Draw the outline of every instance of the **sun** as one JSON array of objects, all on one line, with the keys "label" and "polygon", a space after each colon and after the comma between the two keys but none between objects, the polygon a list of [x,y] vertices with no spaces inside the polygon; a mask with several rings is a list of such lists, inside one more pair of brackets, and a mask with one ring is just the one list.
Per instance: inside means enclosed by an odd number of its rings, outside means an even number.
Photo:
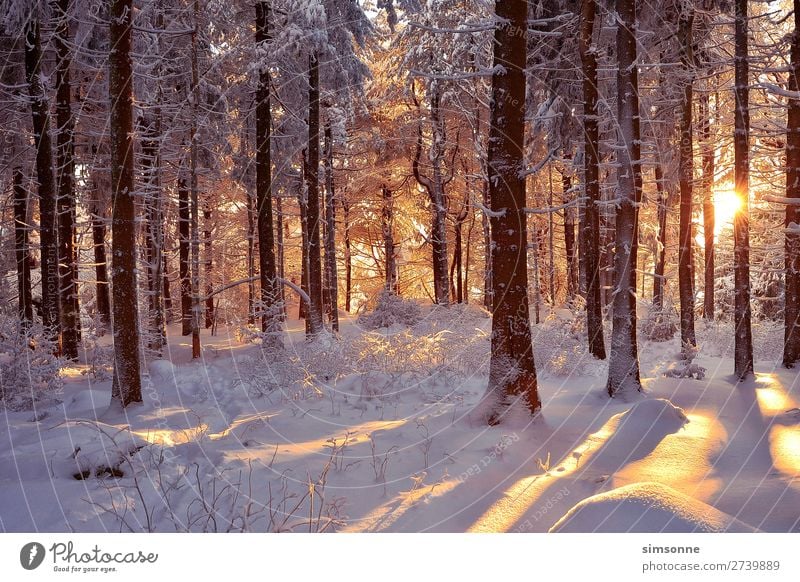
[{"label": "sun", "polygon": [[715,215],[715,225],[714,232],[715,236],[719,236],[724,229],[730,227],[736,214],[742,206],[742,200],[736,193],[733,184],[727,183],[715,187],[713,194],[713,198]]}]

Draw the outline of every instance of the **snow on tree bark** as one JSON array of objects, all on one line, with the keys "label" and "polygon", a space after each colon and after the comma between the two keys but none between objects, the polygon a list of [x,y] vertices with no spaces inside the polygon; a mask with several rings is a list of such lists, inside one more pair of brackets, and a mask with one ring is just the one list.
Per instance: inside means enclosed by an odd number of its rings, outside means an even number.
[{"label": "snow on tree bark", "polygon": [[525,179],[522,174],[524,156],[526,35],[521,32],[527,30],[527,2],[520,0],[498,0],[495,4],[496,19],[494,57],[490,111],[490,132],[487,164],[491,206],[493,308],[490,368],[488,390],[494,407],[488,419],[490,423],[501,422],[504,412],[503,408],[521,399],[534,414],[541,406],[537,388],[537,379],[533,353],[527,287],[527,228]]},{"label": "snow on tree bark", "polygon": [[191,334],[192,302],[190,272],[190,244],[190,221],[189,192],[184,176],[179,176],[177,185],[178,203],[178,227],[179,249],[179,277],[180,283],[182,336],[187,336]]},{"label": "snow on tree bark", "polygon": [[[783,359],[783,365],[788,368],[792,368],[800,357],[800,234],[789,226],[793,224],[800,224],[800,206],[788,203],[785,210],[785,224],[786,228],[785,243],[785,339]],[[786,153],[786,198],[800,199],[800,99],[788,99],[788,106]],[[793,92],[800,90],[800,0],[794,0],[794,29],[791,36],[791,67],[788,78],[788,91]]]},{"label": "snow on tree bark", "polygon": [[[272,125],[270,75],[268,67],[264,65],[259,72],[256,103],[256,227],[258,238],[258,251],[260,286],[261,291],[260,298],[262,314],[261,321],[262,332],[266,334],[263,346],[273,348],[278,347],[282,308],[279,304],[278,285],[276,271],[272,201],[271,144],[271,129]],[[271,39],[270,28],[271,7],[269,2],[260,1],[256,6],[256,45],[266,44]]]},{"label": "snow on tree bark", "polygon": [[74,158],[74,120],[71,107],[71,96],[70,73],[71,62],[68,12],[70,0],[54,0],[53,5],[55,32],[53,39],[56,56],[56,166],[58,235],[59,253],[60,304],[62,339],[62,353],[66,358],[74,360],[78,358],[78,350],[80,339],[80,316],[78,298],[78,256],[75,244],[75,203],[74,180],[75,167]]},{"label": "snow on tree bark", "polygon": [[599,166],[598,96],[597,57],[592,41],[596,14],[596,0],[582,0],[581,26],[579,41],[579,49],[582,67],[584,109],[583,114],[584,136],[584,175],[585,201],[584,220],[581,224],[579,242],[581,256],[585,257],[587,332],[590,353],[596,358],[601,360],[606,358],[603,325],[600,266],[600,218],[598,204],[600,197]]},{"label": "snow on tree bark", "polygon": [[715,315],[715,213],[713,193],[715,166],[715,147],[711,138],[711,113],[708,92],[701,93],[699,110],[701,117],[701,139],[703,144],[702,161],[703,211],[704,247],[704,291],[703,314],[704,319],[713,320]]},{"label": "snow on tree bark", "polygon": [[140,367],[137,287],[136,274],[136,224],[135,220],[133,150],[131,41],[132,33],[132,0],[112,0],[109,9],[109,35],[112,48],[109,58],[110,129],[112,188],[112,268],[111,279],[113,303],[114,369],[112,387],[112,401],[120,403],[124,407],[132,403],[142,401]]},{"label": "snow on tree bark", "polygon": [[614,267],[614,288],[611,345],[607,389],[610,396],[627,391],[637,391],[641,389],[636,331],[636,268],[638,244],[638,217],[637,206],[640,199],[641,185],[638,77],[636,65],[636,0],[620,0],[617,4],[617,56],[618,62],[617,85],[617,106],[619,141],[617,150],[618,206],[616,214],[616,225]]},{"label": "snow on tree bark", "polygon": [[338,307],[338,278],[336,258],[336,240],[335,236],[336,220],[336,201],[335,184],[333,172],[333,139],[331,125],[327,122],[324,130],[325,152],[325,229],[324,246],[326,295],[328,299],[327,304],[327,315],[332,331],[339,332]]},{"label": "snow on tree bark", "polygon": [[753,364],[750,294],[749,247],[749,88],[747,0],[735,0],[735,52],[734,63],[735,73],[734,158],[734,171],[735,191],[742,204],[734,217],[734,318],[735,335],[734,358],[734,373],[741,380],[752,374]]},{"label": "snow on tree bark", "polygon": [[25,65],[31,108],[34,144],[36,152],[36,171],[38,182],[40,237],[40,260],[42,299],[42,322],[50,338],[55,342],[59,341],[60,327],[58,234],[57,229],[57,196],[53,165],[49,107],[41,79],[42,52],[38,17],[32,9],[26,24],[25,37]]},{"label": "snow on tree bark", "polygon": [[311,300],[306,318],[308,335],[315,336],[323,330],[322,306],[322,278],[320,222],[319,176],[320,153],[319,149],[320,127],[319,72],[319,58],[317,52],[312,52],[309,56],[308,75],[309,79],[308,124],[308,136],[306,174],[307,183],[306,216],[308,232],[308,289]]},{"label": "snow on tree bark", "polygon": [[31,284],[31,271],[29,245],[28,200],[28,194],[23,185],[23,174],[21,168],[15,168],[13,176],[15,251],[17,268],[18,312],[23,327],[29,326],[33,321],[33,310]]},{"label": "snow on tree bark", "polygon": [[680,319],[681,342],[684,347],[696,345],[694,318],[694,276],[692,259],[694,250],[692,219],[693,205],[694,159],[693,146],[693,82],[694,72],[693,37],[694,11],[692,5],[686,4],[680,8],[678,27],[681,44],[681,59],[683,78],[680,127],[679,169],[680,206],[678,273],[679,283]]}]

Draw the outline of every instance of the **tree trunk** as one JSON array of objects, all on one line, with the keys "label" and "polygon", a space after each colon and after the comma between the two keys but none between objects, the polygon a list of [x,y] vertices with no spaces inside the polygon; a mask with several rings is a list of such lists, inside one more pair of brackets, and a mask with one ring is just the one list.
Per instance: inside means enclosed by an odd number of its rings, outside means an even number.
[{"label": "tree trunk", "polygon": [[109,77],[112,191],[112,276],[114,355],[114,370],[112,388],[112,399],[125,407],[132,402],[142,402],[140,367],[137,290],[136,271],[136,235],[133,151],[131,42],[132,32],[132,0],[111,0],[109,12],[110,26],[109,36],[111,45],[116,49],[109,54]]},{"label": "tree trunk", "polygon": [[[491,246],[492,248],[490,221],[489,217],[486,212],[482,212],[482,224],[484,239],[484,292],[483,303],[485,309],[491,310],[493,306],[492,285],[492,269]],[[483,203],[485,208],[491,207],[489,196],[489,186],[487,181],[484,181],[483,188]]]},{"label": "tree trunk", "polygon": [[146,185],[144,200],[146,219],[146,250],[149,299],[149,311],[148,318],[150,324],[148,346],[155,353],[160,355],[166,343],[166,337],[163,295],[163,261],[162,256],[164,243],[163,230],[163,218],[160,182],[160,158],[159,154],[160,132],[160,123],[155,119],[148,119],[143,122],[142,135],[142,157],[143,175]]},{"label": "tree trunk", "polygon": [[458,304],[463,303],[463,274],[462,229],[463,223],[457,219],[454,226],[454,247],[452,264],[450,274],[453,300]]},{"label": "tree trunk", "polygon": [[[575,212],[573,208],[564,208],[564,231],[565,253],[567,269],[567,296],[569,301],[574,301],[577,289],[577,278],[575,254]],[[570,191],[572,187],[572,178],[567,174],[563,174],[562,178],[563,204],[568,203],[571,196]]]},{"label": "tree trunk", "polygon": [[100,213],[99,205],[95,204],[92,209],[91,216],[95,271],[97,312],[104,326],[110,326],[111,322],[111,309],[107,269],[106,242],[107,231],[106,222]]},{"label": "tree trunk", "polygon": [[248,325],[255,325],[255,272],[255,257],[256,247],[255,243],[256,231],[256,206],[255,198],[252,192],[248,188],[247,197],[247,217],[248,221],[247,234],[247,274],[249,280],[247,284],[248,288]]},{"label": "tree trunk", "polygon": [[182,336],[189,336],[192,332],[191,320],[192,316],[192,301],[190,271],[190,220],[189,193],[185,179],[182,175],[178,180],[177,192],[178,196],[178,227],[179,249],[179,273],[181,297],[181,310]]},{"label": "tree trunk", "polygon": [[741,380],[753,373],[753,359],[750,298],[749,253],[749,88],[747,0],[735,0],[735,102],[734,162],[735,190],[741,202],[740,210],[734,216],[734,320],[735,329],[734,373]]},{"label": "tree trunk", "polygon": [[[259,247],[260,297],[262,316],[262,332],[266,334],[262,346],[274,349],[281,346],[280,330],[282,309],[278,303],[278,285],[275,261],[272,201],[271,146],[271,126],[272,120],[271,107],[270,76],[269,69],[265,66],[259,72],[256,109],[256,180],[257,226]],[[256,5],[256,43],[264,45],[271,40],[270,25],[270,2],[262,1]]]},{"label": "tree trunk", "polygon": [[335,233],[335,216],[336,200],[333,170],[333,143],[331,125],[327,123],[324,130],[325,150],[325,178],[326,182],[325,213],[325,220],[326,224],[324,246],[326,282],[327,289],[326,294],[328,298],[328,311],[327,315],[332,331],[339,332],[338,307],[338,277],[336,260]]},{"label": "tree trunk", "polygon": [[493,308],[490,369],[488,390],[494,399],[495,408],[489,418],[490,424],[499,423],[504,413],[502,407],[510,405],[517,399],[522,399],[532,413],[536,413],[541,405],[537,388],[537,379],[532,346],[528,298],[527,249],[526,184],[522,172],[524,160],[526,35],[519,32],[527,30],[527,3],[520,0],[496,0],[495,11],[498,22],[495,29],[494,59],[495,71],[492,77],[491,118],[487,166],[492,214],[491,221],[493,289],[494,300]]},{"label": "tree trunk", "polygon": [[617,154],[618,204],[616,214],[616,228],[614,266],[613,324],[607,390],[612,397],[621,392],[641,390],[636,331],[636,280],[638,228],[637,204],[640,198],[641,185],[638,80],[636,65],[636,0],[617,0],[617,50],[618,64],[617,87],[617,104],[619,143]]},{"label": "tree trunk", "polygon": [[663,172],[661,164],[657,163],[655,167],[655,178],[657,193],[658,246],[656,255],[654,279],[653,280],[653,306],[656,311],[661,311],[663,308],[665,280],[665,271],[667,224],[669,193],[665,191]]},{"label": "tree trunk", "polygon": [[319,148],[320,114],[319,91],[319,62],[317,53],[313,51],[309,58],[309,95],[307,161],[306,173],[307,183],[307,206],[306,210],[308,231],[308,282],[310,301],[307,320],[309,336],[315,336],[323,330],[322,307],[322,279],[320,225],[319,170],[320,155]]},{"label": "tree trunk", "polygon": [[29,246],[28,199],[28,194],[23,185],[23,175],[20,168],[15,168],[13,176],[14,209],[15,223],[15,248],[17,268],[18,298],[18,312],[23,328],[27,328],[33,320],[33,310],[31,286],[31,272]]},{"label": "tree trunk", "polygon": [[715,213],[713,194],[715,167],[715,146],[711,137],[711,113],[708,92],[703,92],[700,98],[701,126],[701,137],[703,146],[702,157],[703,214],[704,242],[704,294],[703,317],[713,322],[715,313]]},{"label": "tree trunk", "polygon": [[[284,215],[282,207],[282,196],[275,196],[277,226],[275,230],[277,237],[276,241],[277,253],[277,263],[278,277],[281,281],[285,279],[285,258]],[[278,300],[280,305],[280,316],[281,320],[285,320],[286,314],[286,307],[284,287],[279,281],[277,284]]]},{"label": "tree trunk", "polygon": [[212,295],[213,289],[213,254],[212,235],[213,231],[212,226],[212,210],[206,205],[203,211],[204,229],[204,246],[205,262],[204,266],[206,283],[206,293],[204,314],[205,318],[204,324],[206,329],[212,329],[212,336],[215,318],[214,299]]},{"label": "tree trunk", "polygon": [[[422,116],[421,111],[414,159],[412,165],[412,169],[415,179],[427,192],[431,206],[431,224],[430,241],[432,252],[432,262],[434,289],[434,303],[445,306],[449,304],[449,295],[448,260],[446,226],[446,208],[442,170],[442,162],[446,140],[444,123],[442,119],[440,104],[441,97],[439,87],[435,85],[431,88],[430,101],[431,145],[427,158],[431,164],[432,176],[423,175],[420,167],[423,145],[423,132],[421,122]],[[419,104],[414,96],[418,111]]]},{"label": "tree trunk", "polygon": [[191,36],[191,86],[190,161],[190,240],[191,274],[190,278],[191,292],[191,317],[192,359],[199,359],[201,355],[200,332],[201,303],[200,298],[200,251],[199,228],[199,201],[198,164],[199,142],[198,138],[199,98],[200,100],[198,61],[199,57],[198,50],[199,0],[192,0],[193,10],[193,24]]},{"label": "tree trunk", "polygon": [[385,290],[389,292],[397,293],[397,287],[395,245],[393,237],[393,224],[394,220],[393,211],[393,192],[383,183],[382,188],[383,207],[382,205],[382,228],[384,241],[385,267]]},{"label": "tree trunk", "polygon": [[694,65],[692,29],[694,18],[693,7],[684,7],[679,17],[679,35],[681,39],[681,60],[684,77],[681,110],[679,160],[680,211],[678,273],[679,285],[681,342],[684,349],[688,346],[696,346],[694,319],[694,279],[693,262],[694,246],[692,221],[694,169],[693,138],[693,87]]},{"label": "tree trunk", "polygon": [[62,330],[62,353],[67,359],[76,360],[78,356],[78,350],[80,338],[80,316],[78,298],[78,288],[77,251],[75,245],[75,223],[74,162],[74,121],[71,109],[70,68],[71,64],[68,14],[69,0],[54,0],[53,5],[55,24],[55,33],[53,38],[56,55],[56,120],[57,126],[56,149],[56,176],[58,196],[57,200],[61,326]]},{"label": "tree trunk", "polygon": [[[305,189],[301,188],[298,197],[298,201],[300,213],[301,235],[301,289],[307,294],[309,293],[308,278],[309,271],[308,234],[307,193]],[[306,320],[306,331],[308,334],[308,317],[309,305],[304,301],[299,301],[299,318]],[[302,163],[303,169],[304,183],[306,182],[307,166],[306,153],[304,150]]]},{"label": "tree trunk", "polygon": [[601,360],[606,358],[603,325],[601,285],[601,272],[600,217],[598,203],[600,199],[599,166],[598,96],[597,57],[592,42],[596,12],[596,0],[583,0],[579,48],[582,66],[584,109],[583,113],[584,137],[584,187],[586,200],[584,214],[584,220],[581,225],[579,242],[581,256],[585,257],[587,332],[590,353],[596,358]]},{"label": "tree trunk", "polygon": [[347,197],[342,195],[341,200],[343,210],[344,248],[345,272],[345,310],[350,314],[352,306],[351,304],[352,298],[352,255],[350,233],[350,226],[349,205],[345,199]]},{"label": "tree trunk", "polygon": [[531,244],[533,252],[533,270],[534,282],[533,286],[534,292],[535,323],[538,325],[540,321],[541,293],[540,262],[540,258],[541,254],[540,250],[542,245],[540,232],[538,228],[534,228],[531,237]]},{"label": "tree trunk", "polygon": [[[800,357],[800,237],[797,232],[797,226],[800,222],[800,206],[793,204],[786,205],[785,218],[786,235],[785,240],[785,342],[783,358],[783,365],[788,368],[792,368]],[[786,198],[800,199],[800,99],[789,99],[788,104],[786,155]],[[791,69],[789,74],[788,91],[796,93],[800,88],[800,0],[794,0],[794,29],[791,39]]]},{"label": "tree trunk", "polygon": [[170,291],[169,271],[168,267],[169,267],[167,254],[162,252],[162,271],[163,275],[162,278],[165,320],[165,325],[171,323],[172,319],[172,310],[173,306]]},{"label": "tree trunk", "polygon": [[41,82],[41,72],[42,52],[40,40],[39,23],[35,14],[31,14],[26,25],[25,60],[26,75],[31,103],[32,121],[37,170],[40,224],[40,259],[42,298],[42,322],[47,331],[48,336],[55,342],[59,342],[60,327],[58,234],[57,229],[57,196],[53,169],[52,146],[49,129],[49,106]]}]

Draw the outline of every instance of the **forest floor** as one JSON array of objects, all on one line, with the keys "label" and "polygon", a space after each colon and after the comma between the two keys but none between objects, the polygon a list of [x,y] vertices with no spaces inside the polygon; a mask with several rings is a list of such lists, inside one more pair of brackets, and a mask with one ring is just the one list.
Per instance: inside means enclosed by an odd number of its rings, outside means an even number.
[{"label": "forest floor", "polygon": [[171,325],[166,359],[149,361],[142,402],[123,411],[110,409],[110,379],[101,364],[75,364],[64,370],[64,390],[53,402],[39,402],[33,411],[0,411],[0,531],[453,531],[781,531],[800,530],[800,391],[797,372],[779,367],[782,332],[777,324],[758,323],[756,375],[740,385],[732,377],[730,324],[697,322],[701,345],[689,378],[668,377],[681,368],[678,338],[659,343],[642,340],[640,353],[644,392],[625,399],[609,399],[604,391],[606,366],[584,352],[582,321],[567,310],[557,310],[533,327],[543,411],[537,419],[487,427],[472,413],[487,385],[490,318],[479,308],[458,306],[448,310],[424,308],[422,321],[368,332],[343,313],[341,335],[305,342],[301,322],[289,320],[285,354],[262,358],[260,346],[223,325],[214,338],[203,330],[203,359],[191,362],[189,342]]}]

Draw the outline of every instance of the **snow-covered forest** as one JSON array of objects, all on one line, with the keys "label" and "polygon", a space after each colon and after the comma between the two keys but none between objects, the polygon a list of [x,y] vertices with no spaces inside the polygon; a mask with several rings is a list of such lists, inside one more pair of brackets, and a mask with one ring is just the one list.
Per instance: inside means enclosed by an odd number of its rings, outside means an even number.
[{"label": "snow-covered forest", "polygon": [[0,0],[0,532],[711,532],[800,532],[800,140],[800,0],[263,0]]}]

